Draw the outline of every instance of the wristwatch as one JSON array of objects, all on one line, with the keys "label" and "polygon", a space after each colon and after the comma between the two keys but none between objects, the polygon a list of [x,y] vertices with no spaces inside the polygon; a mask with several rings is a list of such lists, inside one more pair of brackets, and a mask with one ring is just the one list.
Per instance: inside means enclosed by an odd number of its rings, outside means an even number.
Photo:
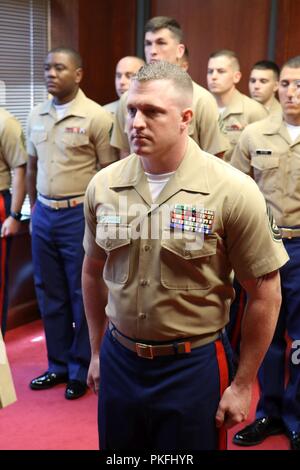
[{"label": "wristwatch", "polygon": [[21,212],[17,212],[11,211],[10,214],[11,217],[18,221],[20,221],[22,217],[22,213]]}]

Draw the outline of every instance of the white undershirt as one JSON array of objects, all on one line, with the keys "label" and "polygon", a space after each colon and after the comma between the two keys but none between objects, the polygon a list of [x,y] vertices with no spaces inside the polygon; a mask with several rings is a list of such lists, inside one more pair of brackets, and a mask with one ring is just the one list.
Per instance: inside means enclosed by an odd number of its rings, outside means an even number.
[{"label": "white undershirt", "polygon": [[170,178],[175,172],[171,172],[162,174],[154,174],[145,172],[148,182],[152,199],[154,202],[156,200],[163,189],[169,180]]},{"label": "white undershirt", "polygon": [[226,107],[218,107],[219,115],[221,116],[226,109]]},{"label": "white undershirt", "polygon": [[67,110],[73,102],[74,100],[71,101],[60,105],[54,104],[54,106],[56,110],[57,117],[59,120],[63,118],[65,115]]},{"label": "white undershirt", "polygon": [[296,140],[300,133],[300,126],[290,125],[292,124],[285,123],[287,129],[289,133],[291,140],[294,141]]}]

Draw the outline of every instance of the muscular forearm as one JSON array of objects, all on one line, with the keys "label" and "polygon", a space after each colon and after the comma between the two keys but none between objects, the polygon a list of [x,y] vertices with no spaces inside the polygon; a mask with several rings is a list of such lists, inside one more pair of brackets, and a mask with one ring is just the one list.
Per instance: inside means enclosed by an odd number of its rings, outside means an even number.
[{"label": "muscular forearm", "polygon": [[26,181],[27,189],[27,190],[29,197],[31,209],[33,208],[36,201],[37,193],[36,187],[37,175],[37,158],[30,155],[27,167]]},{"label": "muscular forearm", "polygon": [[14,169],[12,183],[12,192],[11,211],[17,212],[21,212],[21,210],[24,200],[26,192],[25,181],[25,179],[26,165],[22,165]]},{"label": "muscular forearm", "polygon": [[99,265],[94,264],[92,260],[86,256],[83,264],[82,277],[83,301],[84,299],[85,312],[88,324],[91,347],[92,355],[98,355],[102,338],[104,334],[107,322],[105,313],[105,309],[107,302],[107,289],[102,277]]},{"label": "muscular forearm", "polygon": [[[12,189],[12,198],[11,202],[10,211],[17,213],[21,212],[22,205],[24,201],[25,195],[25,169],[26,165],[22,165],[22,166],[15,168],[13,172]],[[13,236],[17,233],[20,227],[20,221],[16,219],[10,215],[4,220],[4,221],[1,227],[1,237]]]},{"label": "muscular forearm", "polygon": [[262,279],[260,287],[255,291],[255,295],[249,291],[249,298],[242,325],[241,334],[240,359],[238,368],[234,383],[238,385],[249,385],[254,382],[259,367],[266,353],[272,339],[278,317],[281,301],[279,273],[272,273]]},{"label": "muscular forearm", "polygon": [[281,299],[279,273],[275,272],[262,277],[264,279],[241,282],[243,286],[246,290],[249,298],[242,326],[242,338],[240,350],[240,359],[238,369],[235,377],[231,384],[225,391],[220,401],[216,416],[216,423],[218,427],[224,425],[229,428],[236,424],[245,420],[249,413],[252,391],[252,386],[257,374],[258,369],[268,348],[273,336],[279,311]]}]

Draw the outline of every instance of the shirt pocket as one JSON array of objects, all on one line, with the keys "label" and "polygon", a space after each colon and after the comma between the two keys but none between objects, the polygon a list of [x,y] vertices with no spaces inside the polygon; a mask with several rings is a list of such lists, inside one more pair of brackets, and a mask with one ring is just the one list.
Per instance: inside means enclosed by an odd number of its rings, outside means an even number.
[{"label": "shirt pocket", "polygon": [[35,146],[36,147],[37,147],[46,141],[47,141],[47,136],[48,138],[47,132],[32,132],[30,136],[30,140],[32,141]]},{"label": "shirt pocket", "polygon": [[106,252],[107,257],[103,273],[104,280],[119,284],[126,284],[129,277],[130,256],[131,232],[130,227],[126,225],[106,224],[97,224],[96,237],[96,243]]},{"label": "shirt pocket", "polygon": [[191,234],[183,234],[182,239],[177,239],[173,238],[162,240],[161,245],[161,282],[164,287],[168,289],[194,290],[207,289],[211,286],[211,258],[216,254],[217,246],[217,237],[214,235],[204,235],[204,239],[200,234],[198,235]]},{"label": "shirt pocket", "polygon": [[63,135],[61,140],[65,147],[78,147],[85,146],[89,144],[89,139],[88,135],[84,134],[76,133],[67,133]]},{"label": "shirt pocket", "polygon": [[274,155],[270,156],[268,155],[264,156],[253,154],[251,156],[251,165],[253,169],[253,173],[254,179],[263,193],[267,195],[271,194],[277,187],[278,176],[279,160],[279,155]]},{"label": "shirt pocket", "polygon": [[226,132],[227,137],[231,146],[234,147],[238,142],[243,129],[238,129],[234,130],[231,130]]}]

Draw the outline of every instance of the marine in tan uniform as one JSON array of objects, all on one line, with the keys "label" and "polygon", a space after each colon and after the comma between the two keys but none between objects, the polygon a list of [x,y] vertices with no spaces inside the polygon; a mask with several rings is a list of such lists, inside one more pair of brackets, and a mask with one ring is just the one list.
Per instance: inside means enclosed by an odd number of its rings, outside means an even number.
[{"label": "marine in tan uniform", "polygon": [[27,144],[29,156],[28,171],[28,189],[32,210],[32,250],[36,291],[46,335],[48,358],[48,371],[31,381],[30,386],[33,390],[44,390],[62,382],[68,382],[65,392],[65,399],[77,399],[85,393],[87,372],[90,356],[88,334],[81,293],[81,272],[83,256],[82,242],[84,229],[83,203],[84,193],[89,182],[98,169],[116,160],[116,156],[109,143],[109,136],[112,125],[112,116],[96,103],[86,97],[79,87],[82,76],[82,65],[80,56],[77,52],[67,48],[56,48],[49,52],[44,64],[46,85],[53,98],[33,109],[28,120],[28,135]]},{"label": "marine in tan uniform", "polygon": [[[218,113],[215,101],[211,94],[204,88],[193,82],[194,91],[193,100],[193,117],[189,129],[189,134],[198,144],[202,149],[216,155],[222,155],[228,147],[228,143],[223,137],[218,127]],[[164,17],[154,17],[145,25],[145,39],[144,43],[146,62],[149,63],[162,60],[181,66],[185,50],[183,42],[183,35],[180,26],[175,19]],[[111,140],[111,144],[121,151],[121,156],[127,156],[130,152],[130,148],[126,126],[126,106],[127,94],[123,94],[116,112],[114,125]],[[183,68],[187,67],[183,62]]]},{"label": "marine in tan uniform", "polygon": [[[271,434],[288,433],[292,449],[300,451],[300,373],[299,364],[293,360],[293,351],[300,337],[300,320],[299,309],[300,301],[299,288],[300,266],[300,72],[300,56],[290,59],[282,68],[279,83],[279,98],[284,113],[270,116],[266,119],[248,126],[242,134],[232,158],[231,164],[253,177],[271,208],[282,235],[285,247],[291,260],[281,270],[281,281],[283,301],[275,334],[259,373],[261,396],[257,406],[256,421],[235,435],[234,442],[240,445],[252,445],[260,443]],[[285,361],[287,350],[286,331],[292,342],[292,349],[287,363],[288,371],[285,370]],[[284,383],[287,375],[288,382]]]},{"label": "marine in tan uniform", "polygon": [[[219,159],[202,151],[188,135],[188,128],[192,115],[192,82],[188,74],[176,66],[166,62],[157,62],[143,67],[132,81],[128,94],[129,136],[135,153],[97,174],[88,186],[85,204],[86,227],[84,240],[83,293],[91,340],[92,358],[88,383],[97,392],[99,384],[99,348],[102,340],[100,371],[99,430],[102,449],[134,448],[161,449],[207,449],[225,448],[225,428],[245,419],[249,411],[252,385],[260,362],[272,337],[280,304],[278,268],[288,260],[284,247],[271,230],[264,199],[252,180]],[[233,268],[250,295],[243,331],[243,339],[240,363],[235,379],[229,386],[230,359],[225,357],[226,338],[221,333],[227,322],[230,303],[233,297],[232,276]],[[258,318],[266,325],[256,332]],[[102,341],[108,316],[109,326]]]},{"label": "marine in tan uniform", "polygon": [[[8,254],[10,246],[11,237],[17,233],[20,227],[21,211],[25,196],[25,177],[27,158],[24,146],[24,138],[22,129],[20,124],[15,117],[3,108],[0,108],[0,228],[1,232],[0,249],[0,264],[1,268],[0,275],[0,327],[4,335],[6,327],[8,300],[8,285],[7,281],[8,269]],[[10,187],[12,183],[12,193],[10,193]],[[14,176],[11,179],[11,170]]]},{"label": "marine in tan uniform", "polygon": [[278,90],[279,82],[279,76],[280,70],[278,66],[275,62],[267,60],[263,60],[255,63],[250,73],[249,82],[249,91],[251,98],[252,98],[263,105],[269,114],[281,113],[281,108],[280,104],[275,96]]},{"label": "marine in tan uniform", "polygon": [[[145,63],[143,59],[135,56],[127,56],[120,59],[116,65],[115,76],[115,87],[116,93],[119,98],[128,90],[131,78],[139,69]],[[114,115],[116,111],[119,101],[119,99],[115,101],[107,104],[102,107]]]},{"label": "marine in tan uniform", "polygon": [[219,125],[223,135],[227,138],[230,148],[224,155],[224,159],[229,162],[234,148],[237,143],[243,129],[250,123],[257,121],[266,117],[267,113],[263,106],[238,91],[236,87],[241,78],[240,66],[237,58],[234,52],[229,50],[220,50],[211,54],[208,62],[207,79],[208,88],[216,99],[219,110]]}]

